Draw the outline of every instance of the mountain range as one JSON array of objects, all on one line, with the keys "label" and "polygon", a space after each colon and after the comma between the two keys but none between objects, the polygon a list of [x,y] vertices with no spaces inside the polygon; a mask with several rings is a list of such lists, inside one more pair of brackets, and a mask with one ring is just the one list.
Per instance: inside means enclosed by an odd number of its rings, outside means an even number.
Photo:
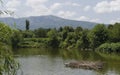
[{"label": "mountain range", "polygon": [[84,21],[71,20],[67,19],[66,19],[59,17],[51,15],[48,15],[44,16],[33,16],[29,17],[17,18],[10,17],[0,18],[0,22],[3,22],[11,27],[13,27],[24,30],[25,28],[26,23],[24,22],[27,20],[29,20],[30,24],[30,29],[36,29],[41,27],[42,28],[57,28],[61,27],[68,26],[76,27],[81,26],[81,27],[91,29],[92,28],[97,24],[99,23],[90,22]]}]

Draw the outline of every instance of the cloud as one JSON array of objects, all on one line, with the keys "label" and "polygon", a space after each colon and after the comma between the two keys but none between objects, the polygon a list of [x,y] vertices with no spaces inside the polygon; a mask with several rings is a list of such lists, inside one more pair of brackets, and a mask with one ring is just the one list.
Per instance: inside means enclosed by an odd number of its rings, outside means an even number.
[{"label": "cloud", "polygon": [[86,11],[90,10],[91,6],[87,5],[86,7],[85,5],[84,11]]},{"label": "cloud", "polygon": [[76,18],[76,20],[85,21],[95,22],[100,23],[100,19],[97,18],[93,19],[85,16],[81,16],[78,18]]},{"label": "cloud", "polygon": [[77,20],[88,21],[90,19],[88,17],[84,16],[79,16],[81,17],[77,18]]},{"label": "cloud", "polygon": [[[27,0],[26,5],[34,9],[36,9],[40,10],[37,8],[42,8],[40,7],[44,8],[43,7],[45,8],[45,5],[44,4],[48,1],[46,0]],[[47,7],[46,6],[46,8],[47,8]]]},{"label": "cloud", "polygon": [[[53,2],[52,4],[48,2],[50,1],[48,0],[26,0],[25,6],[30,10],[28,10],[23,14],[26,16],[33,16],[48,15],[52,15],[50,14],[56,15],[56,13],[54,12],[57,12],[61,9],[65,11],[60,11],[57,15],[64,15],[64,17],[69,17],[73,15],[75,14],[72,12],[67,11],[69,10],[64,10],[64,7],[79,6],[80,6],[80,4],[73,2],[74,3],[70,2],[62,2],[64,3],[60,2]],[[70,14],[71,12],[71,15]]]},{"label": "cloud", "polygon": [[116,18],[118,19],[111,20],[110,23],[111,24],[115,24],[113,23],[119,22],[120,24],[120,18]]},{"label": "cloud", "polygon": [[112,13],[110,12],[120,11],[120,0],[113,0],[111,1],[104,1],[97,3],[95,7],[94,6],[94,11],[98,13]]},{"label": "cloud", "polygon": [[72,3],[73,6],[81,6],[81,5],[76,3]]},{"label": "cloud", "polygon": [[[51,15],[51,14],[64,17],[65,18],[71,17],[75,15],[76,13],[75,12],[71,12],[66,10],[67,11],[58,11],[58,9],[61,9],[59,8],[64,9],[64,7],[69,5],[70,6],[81,6],[79,4],[75,3],[68,2],[62,3],[57,3],[59,2],[54,3],[49,6],[45,5],[48,3],[48,0],[27,0],[26,5],[31,8],[31,11],[28,11],[26,12],[27,16],[34,16],[47,15]],[[56,15],[55,12],[58,12]]]},{"label": "cloud", "polygon": [[52,10],[56,10],[60,8],[60,7],[63,8],[67,6],[82,6],[80,4],[68,2],[64,2],[66,3],[55,3],[50,6],[51,11]]},{"label": "cloud", "polygon": [[74,3],[70,2],[66,2],[64,3],[63,4],[63,5],[70,6],[82,6],[80,4],[73,2]]},{"label": "cloud", "polygon": [[[65,5],[69,5],[70,3],[66,4],[66,3],[58,3],[58,2],[51,4],[50,6],[48,6],[46,4],[48,2],[48,0],[27,0],[27,3],[26,4],[29,7],[33,9],[31,10],[32,12],[29,11],[29,12],[27,12],[27,15],[30,16],[31,15],[31,16],[39,16],[39,15],[51,15],[51,14],[56,14],[53,12],[61,8],[63,8]],[[64,15],[64,17],[67,17],[72,15],[70,15],[70,12],[67,11],[67,12],[61,11],[57,15],[62,15],[63,16]],[[78,5],[74,3],[74,5]],[[71,14],[73,15],[74,13]],[[67,14],[66,14],[67,13]],[[65,16],[66,15],[66,16]]]},{"label": "cloud", "polygon": [[26,12],[25,11],[26,16],[34,16],[47,15],[51,14],[53,13],[49,10],[50,9],[43,5],[40,5],[38,8],[30,10]]},{"label": "cloud", "polygon": [[58,16],[65,18],[69,18],[74,16],[76,13],[75,12],[67,11],[59,11],[57,15]]},{"label": "cloud", "polygon": [[96,18],[95,19],[91,19],[90,22],[92,22],[101,23],[100,19]]},{"label": "cloud", "polygon": [[49,7],[51,8],[49,9],[54,10],[59,9],[59,6],[60,8],[62,4],[60,3],[55,3]]},{"label": "cloud", "polygon": [[11,0],[6,3],[6,8],[11,11],[16,11],[18,6],[20,6],[20,1],[18,0]]},{"label": "cloud", "polygon": [[33,7],[39,6],[39,5],[44,3],[48,1],[49,0],[27,0],[26,4],[29,6],[29,5]]},{"label": "cloud", "polygon": [[35,16],[46,15],[51,13],[50,9],[44,4],[49,1],[47,0],[27,0],[26,3],[27,6],[31,8],[32,9],[27,12],[26,13],[27,16]]}]

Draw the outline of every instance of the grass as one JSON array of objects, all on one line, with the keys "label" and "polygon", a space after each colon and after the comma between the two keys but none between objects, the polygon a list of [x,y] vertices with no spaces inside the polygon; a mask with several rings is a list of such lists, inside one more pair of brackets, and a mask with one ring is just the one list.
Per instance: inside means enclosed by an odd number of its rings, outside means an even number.
[{"label": "grass", "polygon": [[23,43],[22,41],[19,45],[20,48],[34,48],[47,47],[48,41],[50,39],[46,38],[24,38]]}]

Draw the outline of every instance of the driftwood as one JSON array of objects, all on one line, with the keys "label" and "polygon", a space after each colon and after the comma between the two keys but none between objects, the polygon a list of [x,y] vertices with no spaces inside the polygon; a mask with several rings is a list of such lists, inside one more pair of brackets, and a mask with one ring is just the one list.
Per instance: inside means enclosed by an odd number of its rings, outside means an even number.
[{"label": "driftwood", "polygon": [[75,62],[65,63],[66,68],[67,67],[74,68],[79,68],[88,69],[93,70],[91,69],[95,70],[99,70],[103,68],[104,63],[99,61],[94,62],[90,61],[81,61],[79,62]]}]

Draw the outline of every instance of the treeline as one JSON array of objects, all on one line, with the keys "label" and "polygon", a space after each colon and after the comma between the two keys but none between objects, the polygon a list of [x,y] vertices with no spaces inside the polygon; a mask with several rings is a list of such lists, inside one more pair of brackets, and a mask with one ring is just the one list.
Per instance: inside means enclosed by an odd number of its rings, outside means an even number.
[{"label": "treeline", "polygon": [[[116,43],[120,42],[120,23],[114,23],[116,24],[111,25],[113,24],[107,26],[103,24],[99,24],[94,27],[95,28],[88,30],[90,29],[83,29],[82,27],[78,27],[74,28],[69,26],[61,27],[58,29],[54,29],[56,28],[50,29],[40,28],[33,30],[27,30],[29,29],[27,26],[27,29],[25,31],[19,30],[19,32],[15,33],[15,36],[13,38],[13,42],[14,46],[19,44],[19,46],[23,47],[29,47],[30,44],[32,45],[30,47],[41,47],[41,46],[57,48],[68,48],[66,49],[76,48],[85,50],[86,49],[90,49],[95,50],[97,48],[98,50],[103,48],[98,48],[102,46],[100,45],[107,47],[105,43],[111,44],[112,43]],[[21,41],[17,39],[21,39],[19,38],[23,38],[22,42],[19,42]],[[114,45],[108,45],[111,47],[111,51],[113,49],[112,46]],[[119,52],[120,52],[120,47],[119,50],[113,50]],[[24,46],[24,45],[28,45],[26,46]],[[116,45],[113,46],[116,47]],[[22,46],[20,45],[23,45],[23,46]]]}]

